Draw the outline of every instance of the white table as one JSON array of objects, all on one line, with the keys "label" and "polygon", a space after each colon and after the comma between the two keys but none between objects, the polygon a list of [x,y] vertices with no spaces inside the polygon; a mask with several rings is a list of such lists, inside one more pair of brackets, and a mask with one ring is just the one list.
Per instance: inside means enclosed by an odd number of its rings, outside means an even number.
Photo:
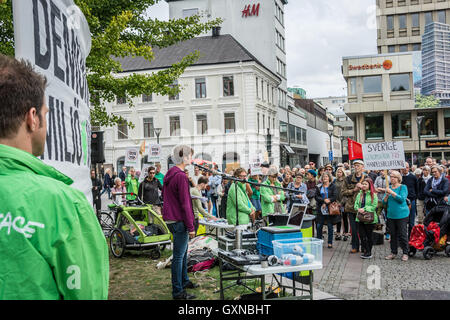
[{"label": "white table", "polygon": [[[313,270],[318,270],[323,268],[323,264],[319,262],[294,266],[284,266],[282,265],[270,266],[266,268],[261,267],[261,264],[251,265],[236,265],[227,260],[224,260],[219,256],[220,278],[220,296],[221,300],[224,300],[224,291],[229,288],[236,285],[244,286],[248,289],[253,290],[245,285],[242,281],[244,279],[252,279],[259,278],[261,282],[262,299],[267,300],[267,294],[265,288],[265,279],[266,275],[272,275],[272,282],[274,278],[281,290],[282,288],[283,297],[278,299],[288,299],[292,300],[313,299]],[[283,273],[294,273],[303,271],[310,271],[309,279],[308,283],[309,289],[304,289],[296,286],[296,281],[292,280],[292,286],[283,285]],[[238,269],[230,273],[231,277],[223,274],[223,262],[226,261]],[[236,283],[224,288],[223,282],[229,280],[236,280]],[[286,297],[286,291],[287,287],[293,290],[293,296],[289,297]],[[296,291],[301,291],[308,292],[308,295],[296,296]],[[279,281],[277,277],[281,277]]]},{"label": "white table", "polygon": [[228,229],[232,229],[236,227],[236,226],[223,223],[218,223],[213,221],[209,221],[204,219],[200,219],[199,222],[200,225],[204,225],[203,226],[212,228],[216,230],[216,238],[217,242],[219,240],[219,236],[222,236],[223,234],[223,230]]}]

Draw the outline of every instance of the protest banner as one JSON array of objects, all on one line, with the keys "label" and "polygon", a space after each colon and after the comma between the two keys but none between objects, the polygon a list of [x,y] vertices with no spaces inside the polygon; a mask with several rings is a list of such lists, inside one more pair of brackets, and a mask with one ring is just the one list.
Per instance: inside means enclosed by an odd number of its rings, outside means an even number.
[{"label": "protest banner", "polygon": [[125,158],[125,166],[129,167],[133,167],[137,170],[141,167],[139,166],[138,168],[139,162],[139,148],[137,147],[131,147],[126,149]]},{"label": "protest banner", "polygon": [[366,170],[383,170],[400,169],[405,168],[405,156],[403,142],[401,141],[397,141],[393,142],[385,142],[362,144],[363,157],[364,161]]},{"label": "protest banner", "polygon": [[261,175],[263,174],[261,166],[264,158],[262,154],[263,153],[258,153],[251,161],[249,165],[251,175]]},{"label": "protest banner", "polygon": [[89,54],[91,47],[91,38],[88,24],[81,10],[70,0],[51,1],[47,0],[34,0],[30,1],[13,1],[13,12],[15,47],[15,58],[27,60],[34,66],[36,71],[47,78],[48,85],[45,95],[45,101],[49,109],[47,117],[47,133],[45,153],[40,157],[44,162],[70,177],[75,182],[71,185],[85,194],[90,202],[92,198],[90,172],[91,129],[90,124],[89,93],[87,82],[86,58]]},{"label": "protest banner", "polygon": [[161,158],[162,146],[159,144],[151,144],[149,148],[148,161],[149,162],[155,162],[153,163],[161,162]]}]

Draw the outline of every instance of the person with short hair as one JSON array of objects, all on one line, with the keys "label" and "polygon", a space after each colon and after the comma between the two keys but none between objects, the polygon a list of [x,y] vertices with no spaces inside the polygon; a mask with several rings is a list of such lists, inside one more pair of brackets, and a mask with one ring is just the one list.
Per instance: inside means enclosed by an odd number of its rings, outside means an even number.
[{"label": "person with short hair", "polygon": [[44,154],[47,135],[47,114],[49,110],[46,104],[46,78],[34,70],[32,64],[24,60],[19,60],[0,54],[0,212],[1,222],[0,233],[0,300],[104,300],[108,298],[109,271],[108,246],[96,215],[85,194],[72,187],[73,180],[53,167],[46,164],[38,157]]},{"label": "person with short hair", "polygon": [[[113,202],[117,203],[120,205],[125,205],[126,203],[126,195],[118,195],[118,196],[115,194],[122,193],[126,193],[126,189],[124,185],[119,177],[117,177],[114,181],[114,185],[112,189],[111,188],[112,198]],[[119,200],[117,200],[117,197],[119,197]]]},{"label": "person with short hair", "polygon": [[190,188],[190,192],[192,199],[193,210],[195,219],[194,221],[195,231],[196,235],[199,227],[199,222],[200,214],[203,218],[207,218],[211,220],[217,220],[217,218],[210,214],[202,205],[202,196],[201,192],[206,189],[209,182],[207,178],[203,177],[200,177],[197,182],[196,186]]},{"label": "person with short hair", "polygon": [[125,180],[125,186],[127,190],[127,193],[133,193],[133,194],[126,195],[127,201],[135,201],[138,194],[138,188],[139,184],[134,167],[131,167],[128,174],[127,178]]},{"label": "person with short hair", "polygon": [[127,168],[128,167],[124,166],[123,165],[122,170],[119,174],[119,176],[122,182],[125,182],[127,175]]},{"label": "person with short hair", "polygon": [[172,297],[176,300],[186,300],[195,299],[196,296],[187,292],[185,288],[195,288],[199,286],[191,282],[187,272],[187,254],[189,239],[195,237],[194,215],[193,210],[188,179],[183,170],[191,164],[193,152],[191,147],[184,145],[178,145],[173,150],[172,159],[175,164],[165,175],[162,193],[163,201],[162,217],[173,236],[173,257],[171,267],[172,289]]},{"label": "person with short hair", "polygon": [[147,169],[148,175],[139,185],[138,192],[138,197],[146,204],[151,204],[154,211],[160,215],[161,215],[161,202],[159,192],[162,191],[163,187],[159,181],[155,176],[156,172],[155,167],[151,166]]},{"label": "person with short hair", "polygon": [[268,179],[261,184],[266,185],[261,187],[261,205],[262,217],[267,226],[268,224],[268,215],[275,213],[285,213],[285,209],[283,203],[285,199],[285,195],[283,190],[271,187],[283,188],[281,184],[277,179],[278,175],[278,169],[274,166],[269,169],[268,174]]},{"label": "person with short hair", "polygon": [[390,242],[391,254],[385,257],[386,260],[391,260],[395,259],[398,253],[398,247],[399,243],[403,252],[402,261],[407,261],[409,249],[408,240],[408,223],[410,212],[407,202],[408,190],[407,186],[402,184],[402,176],[397,170],[392,170],[390,173],[391,186],[387,185],[385,189],[381,188],[381,192],[385,192],[385,196],[382,201],[387,204],[387,216],[391,238]]},{"label": "person with short hair", "polygon": [[155,164],[155,169],[156,173],[155,174],[155,178],[159,180],[162,186],[164,182],[164,175],[161,171],[161,165],[159,162]]},{"label": "person with short hair", "polygon": [[328,248],[332,248],[333,240],[333,219],[337,219],[333,216],[330,216],[328,207],[332,203],[336,201],[338,196],[336,187],[333,181],[333,176],[327,171],[323,171],[321,183],[316,186],[316,193],[315,197],[317,204],[317,238],[322,240],[323,234],[323,226],[327,223],[328,241]]},{"label": "person with short hair", "polygon": [[[228,190],[227,199],[226,217],[228,224],[233,225],[245,226],[250,224],[250,219],[254,221],[255,217],[255,209],[250,200],[247,193],[245,183],[241,181],[234,181],[230,186]],[[237,168],[234,172],[234,177],[240,180],[247,180],[247,171],[243,168]]]},{"label": "person with short hair", "polygon": [[290,191],[286,192],[286,196],[288,200],[287,205],[287,212],[290,213],[293,205],[296,204],[302,204],[307,205],[309,204],[309,200],[307,197],[307,187],[305,183],[303,181],[303,176],[299,173],[297,173],[294,181],[290,183],[287,187],[290,190],[294,190],[298,192],[292,192]]},{"label": "person with short hair", "polygon": [[424,193],[426,197],[425,200],[425,205],[426,213],[428,213],[432,208],[438,204],[440,204],[449,193],[449,182],[444,175],[443,170],[440,166],[436,165],[431,167],[431,171],[432,177],[428,181],[425,188]]},{"label": "person with short hair", "polygon": [[100,194],[100,198],[105,192],[108,192],[108,199],[111,200],[111,182],[112,180],[111,175],[111,171],[108,167],[105,171],[104,178],[103,186],[103,190]]}]

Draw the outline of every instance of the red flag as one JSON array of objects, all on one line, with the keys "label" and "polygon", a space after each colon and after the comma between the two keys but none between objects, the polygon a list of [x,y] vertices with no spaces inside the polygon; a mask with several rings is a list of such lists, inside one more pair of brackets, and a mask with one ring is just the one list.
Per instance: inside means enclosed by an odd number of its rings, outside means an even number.
[{"label": "red flag", "polygon": [[359,143],[348,138],[348,144],[349,160],[362,159],[363,159],[362,145]]}]

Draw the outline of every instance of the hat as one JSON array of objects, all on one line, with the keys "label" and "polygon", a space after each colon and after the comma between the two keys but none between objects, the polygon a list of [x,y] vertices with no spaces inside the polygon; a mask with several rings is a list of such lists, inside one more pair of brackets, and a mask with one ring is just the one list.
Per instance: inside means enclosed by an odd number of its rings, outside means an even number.
[{"label": "hat", "polygon": [[364,162],[361,160],[356,160],[352,163],[355,164],[359,164],[364,165]]},{"label": "hat", "polygon": [[308,174],[309,173],[315,177],[317,176],[316,172],[313,170],[308,170]]},{"label": "hat", "polygon": [[332,165],[331,164],[327,164],[325,167],[325,168],[330,167],[332,168]]}]

